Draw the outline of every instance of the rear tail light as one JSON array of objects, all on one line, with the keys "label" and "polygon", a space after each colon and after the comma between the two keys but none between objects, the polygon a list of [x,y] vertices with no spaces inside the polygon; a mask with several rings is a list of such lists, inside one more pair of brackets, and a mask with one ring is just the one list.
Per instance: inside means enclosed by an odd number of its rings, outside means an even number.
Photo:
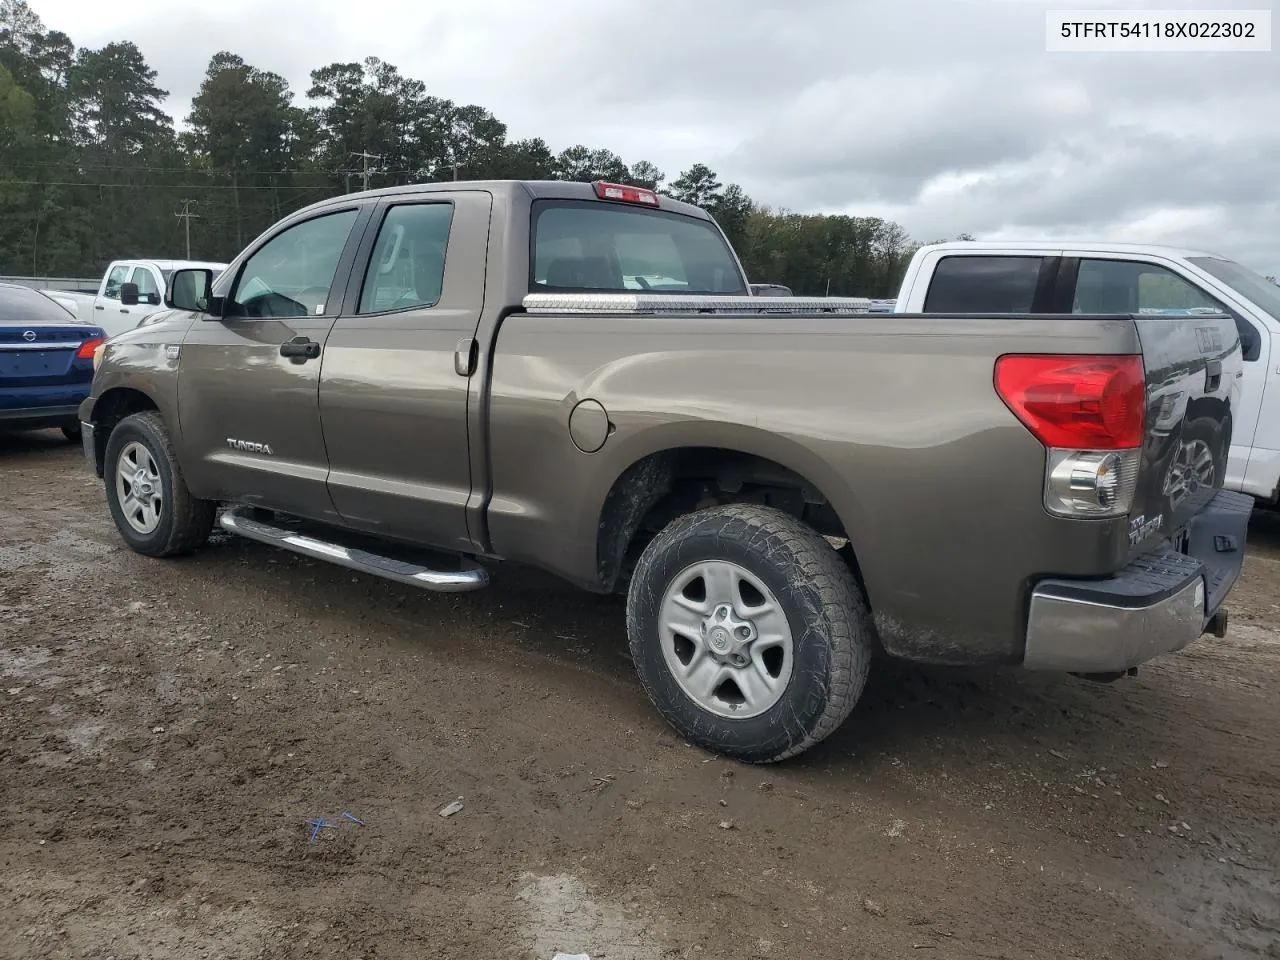
[{"label": "rear tail light", "polygon": [[1047,449],[1044,505],[1049,512],[1059,516],[1093,518],[1124,516],[1130,511],[1136,486],[1145,426],[1145,372],[1141,355],[1008,355],[997,360],[994,385],[1003,402]]},{"label": "rear tail light", "polygon": [[600,199],[641,204],[656,207],[660,204],[657,195],[653,190],[632,186],[598,181],[593,183],[596,194]]},{"label": "rear tail light", "polygon": [[76,355],[78,359],[92,359],[94,355],[96,348],[105,342],[102,338],[95,338],[83,342],[77,351]]}]

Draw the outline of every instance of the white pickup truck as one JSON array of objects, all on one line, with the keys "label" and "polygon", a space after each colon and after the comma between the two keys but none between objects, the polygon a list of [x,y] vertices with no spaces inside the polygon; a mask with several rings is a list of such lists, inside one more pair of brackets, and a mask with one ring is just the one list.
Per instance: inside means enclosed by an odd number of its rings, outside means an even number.
[{"label": "white pickup truck", "polygon": [[[1233,261],[1212,253],[1149,244],[956,241],[922,246],[909,264],[893,311],[899,313],[985,314],[1167,314],[1222,313],[1232,316],[1239,334],[1244,360],[1225,476],[1225,488],[1249,494],[1266,504],[1275,504],[1280,494],[1280,348],[1280,305],[1280,286]],[[1212,484],[1212,459],[1186,463],[1187,471],[1208,471],[1210,475],[1187,478]]]},{"label": "white pickup truck", "polygon": [[168,278],[176,269],[212,269],[216,275],[226,268],[226,264],[198,261],[174,260],[117,260],[110,263],[95,294],[51,290],[45,291],[46,295],[60,303],[82,320],[104,329],[108,337],[136,327],[146,315],[165,309],[163,303]]}]

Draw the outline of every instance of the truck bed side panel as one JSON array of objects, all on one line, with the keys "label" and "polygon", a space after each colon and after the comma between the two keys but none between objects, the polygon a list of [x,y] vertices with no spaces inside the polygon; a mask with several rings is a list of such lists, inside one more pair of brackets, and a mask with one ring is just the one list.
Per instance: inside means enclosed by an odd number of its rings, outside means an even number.
[{"label": "truck bed side panel", "polygon": [[[724,448],[766,457],[808,478],[835,507],[858,555],[883,641],[892,653],[935,662],[1019,661],[1029,580],[1044,574],[1095,576],[1117,570],[1128,552],[1126,521],[1070,521],[1052,518],[1042,508],[1045,451],[1001,402],[993,387],[994,359],[1008,352],[1125,353],[1139,349],[1134,324],[1130,319],[916,317],[539,316],[516,314],[505,319],[494,350],[489,417],[492,491],[488,520],[492,549],[501,556],[538,563],[586,587],[598,586],[596,537],[605,496],[624,470],[651,453],[688,446]],[[576,404],[590,398],[605,407],[613,430],[599,452],[583,453],[571,441],[568,424]]]}]

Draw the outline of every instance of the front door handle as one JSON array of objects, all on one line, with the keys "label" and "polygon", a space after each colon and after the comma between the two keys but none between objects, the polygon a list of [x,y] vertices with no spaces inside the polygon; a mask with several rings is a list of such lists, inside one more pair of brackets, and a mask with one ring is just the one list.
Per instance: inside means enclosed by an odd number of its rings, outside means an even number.
[{"label": "front door handle", "polygon": [[477,355],[477,341],[473,338],[463,338],[456,343],[454,358],[455,374],[464,377],[469,377],[474,374]]},{"label": "front door handle", "polygon": [[320,344],[304,336],[299,336],[281,345],[279,351],[281,356],[290,358],[293,363],[301,363],[309,359],[314,359],[320,357]]}]

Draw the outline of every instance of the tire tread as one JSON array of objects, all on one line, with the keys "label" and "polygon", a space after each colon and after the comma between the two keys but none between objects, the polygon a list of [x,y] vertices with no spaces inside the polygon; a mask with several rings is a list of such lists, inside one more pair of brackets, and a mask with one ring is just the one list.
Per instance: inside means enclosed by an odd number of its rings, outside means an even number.
[{"label": "tire tread", "polygon": [[[156,442],[159,447],[157,453],[165,459],[170,473],[169,507],[172,519],[168,529],[168,535],[160,545],[137,551],[153,557],[172,557],[192,552],[206,541],[214,525],[217,507],[214,502],[194,497],[188,489],[170,436],[161,414],[153,409],[130,415],[116,425],[112,434],[131,423]],[[108,466],[105,479],[109,485],[112,481],[112,465]]]},{"label": "tire tread", "polygon": [[[835,731],[849,716],[865,685],[872,654],[872,627],[867,604],[847,565],[821,535],[800,520],[780,509],[754,504],[731,504],[709,508],[679,517],[662,530],[644,550],[636,568],[632,589],[653,589],[644,573],[656,559],[683,539],[712,531],[720,539],[739,541],[762,554],[782,574],[812,584],[817,604],[803,615],[808,623],[820,622],[830,649],[830,670],[822,714],[804,736],[778,752],[752,761],[773,764],[803,753]],[[639,662],[642,645],[650,641],[637,624],[635,598],[629,597],[627,616],[629,643],[633,660]],[[641,673],[642,685],[663,716],[679,730],[678,719]]]}]

